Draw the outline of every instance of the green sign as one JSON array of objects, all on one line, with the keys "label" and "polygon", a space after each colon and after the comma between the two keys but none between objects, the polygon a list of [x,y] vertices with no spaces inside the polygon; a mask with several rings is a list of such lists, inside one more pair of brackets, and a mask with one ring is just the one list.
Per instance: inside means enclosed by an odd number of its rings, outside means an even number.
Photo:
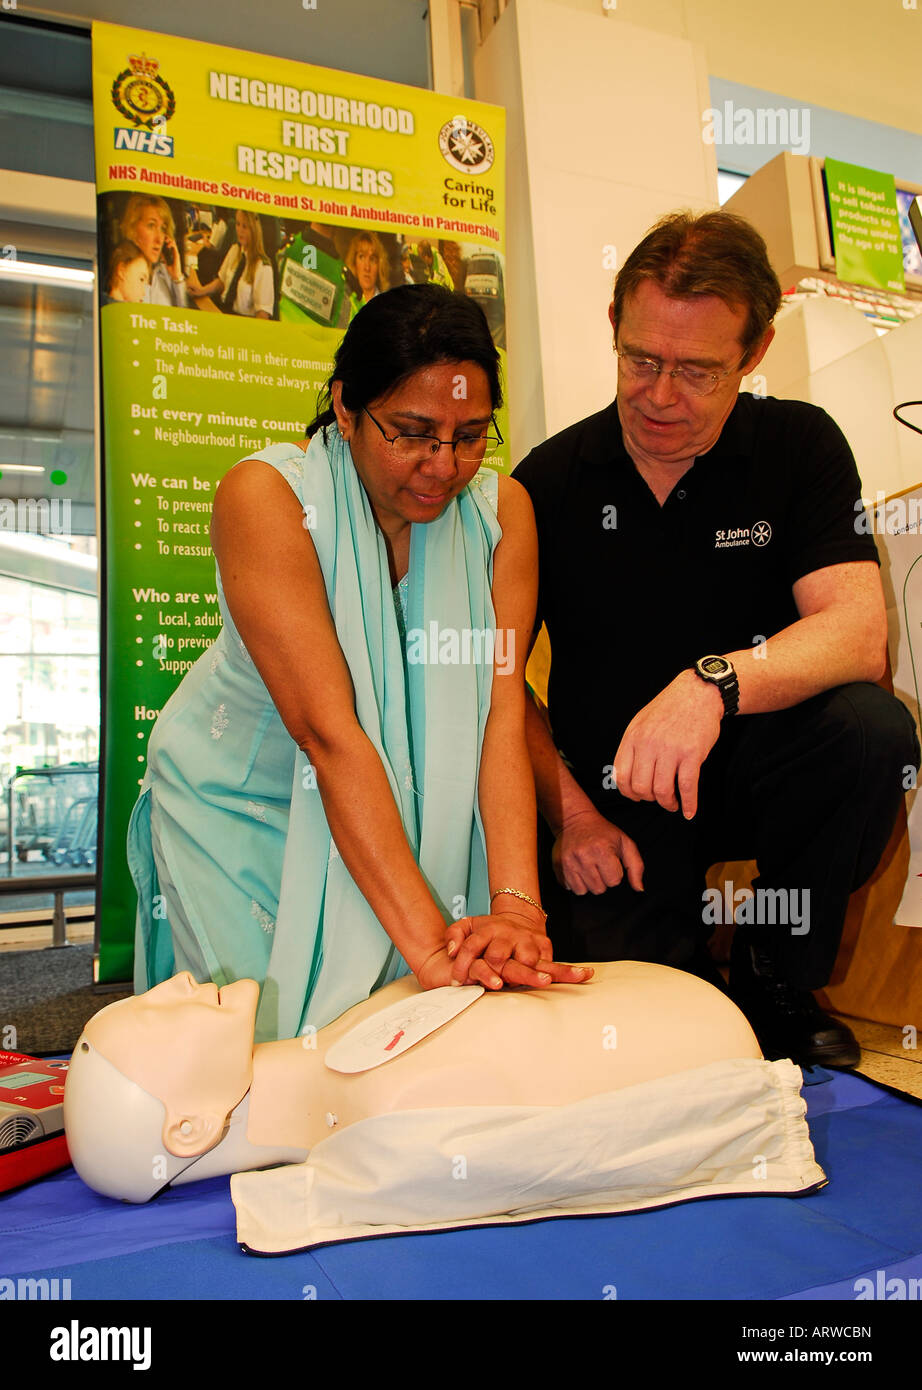
[{"label": "green sign", "polygon": [[877,289],[904,291],[905,286],[901,239],[894,176],[828,158],[825,162],[825,175],[837,276],[840,280]]}]

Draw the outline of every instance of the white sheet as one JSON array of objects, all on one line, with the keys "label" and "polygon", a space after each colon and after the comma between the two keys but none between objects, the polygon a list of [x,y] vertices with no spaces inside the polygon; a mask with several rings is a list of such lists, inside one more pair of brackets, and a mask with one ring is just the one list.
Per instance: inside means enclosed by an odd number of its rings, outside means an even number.
[{"label": "white sheet", "polygon": [[639,1210],[700,1197],[805,1193],[827,1181],[813,1154],[800,1093],[801,1073],[791,1061],[727,1060],[563,1106],[463,1107],[398,1112],[359,1121],[319,1143],[305,1164],[234,1175],[231,1181],[239,1241],[256,1252],[278,1254],[356,1237],[524,1221],[559,1216]]}]

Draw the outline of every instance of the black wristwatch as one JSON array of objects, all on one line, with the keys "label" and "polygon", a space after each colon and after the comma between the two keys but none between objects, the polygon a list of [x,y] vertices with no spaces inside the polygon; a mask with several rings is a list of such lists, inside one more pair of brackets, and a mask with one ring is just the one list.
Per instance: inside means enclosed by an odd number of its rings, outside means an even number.
[{"label": "black wristwatch", "polygon": [[700,679],[717,686],[723,700],[724,708],[724,715],[732,715],[738,713],[739,701],[739,689],[738,678],[732,663],[722,656],[709,655],[698,660],[692,668]]}]

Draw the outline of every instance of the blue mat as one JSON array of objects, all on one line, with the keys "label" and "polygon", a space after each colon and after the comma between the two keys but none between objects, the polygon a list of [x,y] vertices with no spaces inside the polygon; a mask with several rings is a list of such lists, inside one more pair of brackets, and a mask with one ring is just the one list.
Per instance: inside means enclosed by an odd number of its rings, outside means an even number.
[{"label": "blue mat", "polygon": [[92,1194],[70,1169],[0,1199],[0,1244],[4,1276],[68,1279],[74,1300],[405,1299],[751,1300],[822,1299],[856,1300],[863,1276],[879,1289],[889,1280],[922,1278],[922,1186],[918,1174],[922,1148],[922,1108],[849,1074],[813,1073],[805,1092],[816,1157],[830,1179],[827,1187],[804,1198],[718,1198],[618,1216],[556,1219],[524,1225],[355,1241],[272,1259],[246,1255],[238,1249],[227,1178],[181,1187],[143,1208],[116,1203]]}]

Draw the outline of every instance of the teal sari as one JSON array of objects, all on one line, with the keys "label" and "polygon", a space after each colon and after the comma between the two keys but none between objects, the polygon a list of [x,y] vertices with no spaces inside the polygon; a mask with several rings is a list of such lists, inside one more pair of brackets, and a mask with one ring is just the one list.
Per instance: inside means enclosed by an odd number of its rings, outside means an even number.
[{"label": "teal sari", "polygon": [[[310,763],[287,733],[228,611],[218,575],[218,589],[224,627],[164,708],[150,739],[147,774],[129,829],[129,862],[138,891],[135,986],[140,991],[184,968],[217,984],[250,975],[262,985],[256,1040],[288,1037],[326,1023],[409,969],[352,879],[333,841]],[[347,447],[333,430],[315,436],[305,454],[295,445],[273,445],[255,456],[280,471],[299,499],[319,559],[336,632],[352,677],[357,719],[381,759],[411,851],[446,922],[460,915],[490,911],[486,851],[477,795],[481,751],[490,702],[493,668],[477,645],[453,644],[449,634],[493,634],[495,626],[491,592],[493,550],[501,534],[496,515],[497,475],[484,469],[435,522],[412,526],[406,593],[406,641],[399,627],[384,542]]]}]

